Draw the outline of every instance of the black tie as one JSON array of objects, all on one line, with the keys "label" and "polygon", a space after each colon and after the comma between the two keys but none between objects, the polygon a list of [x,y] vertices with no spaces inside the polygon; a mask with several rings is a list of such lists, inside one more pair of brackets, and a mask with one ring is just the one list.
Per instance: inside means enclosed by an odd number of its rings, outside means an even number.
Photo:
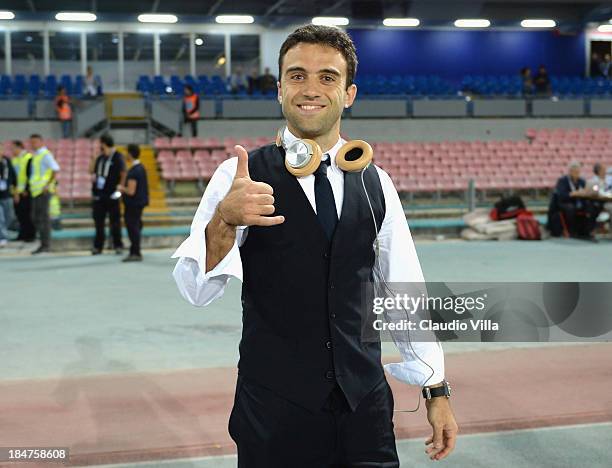
[{"label": "black tie", "polygon": [[330,163],[329,155],[326,160],[321,161],[319,166],[315,173],[315,197],[317,216],[330,242],[338,221],[335,201],[331,185],[327,177],[327,170]]}]

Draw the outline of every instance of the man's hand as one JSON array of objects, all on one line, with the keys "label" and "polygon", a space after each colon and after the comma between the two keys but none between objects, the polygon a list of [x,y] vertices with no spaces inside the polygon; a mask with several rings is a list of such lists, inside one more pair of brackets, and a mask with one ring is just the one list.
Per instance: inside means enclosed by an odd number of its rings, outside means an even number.
[{"label": "man's hand", "polygon": [[252,225],[267,226],[277,225],[284,222],[284,216],[268,216],[274,213],[274,203],[273,190],[271,186],[262,182],[256,182],[250,179],[248,167],[248,154],[242,146],[237,145],[235,148],[238,159],[237,170],[230,191],[218,206],[218,211],[221,218],[225,223],[231,226],[248,226]]},{"label": "man's hand", "polygon": [[433,429],[433,434],[424,442],[428,446],[425,451],[429,456],[431,460],[440,460],[448,456],[455,446],[458,428],[449,400],[445,397],[437,397],[426,401],[427,413],[427,418]]},{"label": "man's hand", "polygon": [[236,173],[230,190],[224,199],[219,203],[213,216],[206,228],[206,272],[211,271],[227,254],[231,249],[234,243],[236,234],[236,226],[248,226],[252,225],[267,226],[277,225],[284,222],[284,216],[265,216],[274,213],[274,200],[272,187],[266,183],[252,181],[249,176],[248,165],[248,154],[242,146],[236,146],[238,161]]}]

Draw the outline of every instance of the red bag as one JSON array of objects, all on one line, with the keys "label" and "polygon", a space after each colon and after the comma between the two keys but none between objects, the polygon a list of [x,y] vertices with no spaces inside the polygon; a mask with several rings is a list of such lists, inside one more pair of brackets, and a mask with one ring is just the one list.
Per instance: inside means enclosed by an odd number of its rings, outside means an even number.
[{"label": "red bag", "polygon": [[516,219],[516,224],[519,238],[525,240],[541,240],[541,233],[539,223],[536,219],[531,212],[526,210],[518,215]]}]

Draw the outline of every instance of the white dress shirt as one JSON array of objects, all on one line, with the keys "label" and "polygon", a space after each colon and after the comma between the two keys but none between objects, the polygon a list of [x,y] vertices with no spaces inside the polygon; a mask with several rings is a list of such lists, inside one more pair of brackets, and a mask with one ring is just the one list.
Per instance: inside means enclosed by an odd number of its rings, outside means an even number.
[{"label": "white dress shirt", "polygon": [[[217,205],[230,190],[237,167],[237,158],[231,158],[221,163],[213,175],[206,189],[193,220],[189,237],[181,244],[172,257],[179,259],[172,273],[181,295],[194,306],[205,306],[223,295],[225,288],[231,277],[242,281],[243,272],[239,248],[244,242],[248,234],[248,227],[243,226],[237,227],[236,240],[228,254],[210,271],[206,273],[206,250],[205,229],[214,214]],[[424,278],[399,196],[388,174],[376,166],[382,186],[386,209],[384,220],[378,234],[379,252],[379,264],[387,282],[424,283]],[[385,364],[385,369],[396,378],[407,383],[417,385],[432,385],[444,379],[444,357],[440,342],[409,342],[405,339],[397,345],[404,362]],[[341,213],[344,191],[344,175],[335,162],[336,154],[345,141],[341,139],[327,153],[331,158],[331,165],[328,169],[327,175],[332,188],[339,218]],[[316,213],[314,183],[314,174],[297,179]],[[297,139],[285,128],[284,139],[287,146]]]}]

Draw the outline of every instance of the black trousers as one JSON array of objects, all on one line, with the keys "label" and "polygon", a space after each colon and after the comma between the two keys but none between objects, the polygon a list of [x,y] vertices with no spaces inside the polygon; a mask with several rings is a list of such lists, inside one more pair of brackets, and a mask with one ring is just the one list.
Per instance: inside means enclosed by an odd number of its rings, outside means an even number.
[{"label": "black trousers", "polygon": [[141,233],[143,224],[142,223],[142,214],[144,206],[135,206],[125,205],[124,218],[125,224],[127,229],[130,242],[130,255],[141,255],[140,248]]},{"label": "black trousers", "polygon": [[560,205],[560,207],[565,219],[569,233],[573,237],[583,237],[591,235],[596,226],[596,219],[600,210],[597,210],[593,204],[588,202],[584,202],[579,211],[573,203],[564,203]]},{"label": "black trousers", "polygon": [[191,137],[197,137],[198,132],[197,127],[197,125],[198,121],[196,120],[185,118],[183,123],[182,134],[185,137],[185,133],[184,129],[187,124],[189,124],[191,128]]},{"label": "black trousers", "polygon": [[337,385],[322,408],[314,413],[287,400],[270,390],[239,376],[234,403],[229,422],[229,432],[237,447],[239,468],[298,468],[399,467],[392,422],[394,402],[390,387],[384,379],[366,396],[353,413],[340,389]]},{"label": "black trousers", "polygon": [[36,231],[32,219],[31,197],[21,195],[18,203],[14,204],[15,211],[19,224],[19,231],[17,239],[30,241],[35,239],[36,235]]},{"label": "black trousers", "polygon": [[103,199],[93,200],[93,217],[95,224],[95,230],[94,249],[103,250],[105,241],[105,222],[107,213],[109,218],[111,235],[113,240],[113,248],[123,248],[121,236],[121,225],[119,200]]},{"label": "black trousers", "polygon": [[49,215],[49,209],[50,193],[43,193],[31,199],[31,215],[34,226],[39,235],[42,248],[50,248],[51,221]]}]

